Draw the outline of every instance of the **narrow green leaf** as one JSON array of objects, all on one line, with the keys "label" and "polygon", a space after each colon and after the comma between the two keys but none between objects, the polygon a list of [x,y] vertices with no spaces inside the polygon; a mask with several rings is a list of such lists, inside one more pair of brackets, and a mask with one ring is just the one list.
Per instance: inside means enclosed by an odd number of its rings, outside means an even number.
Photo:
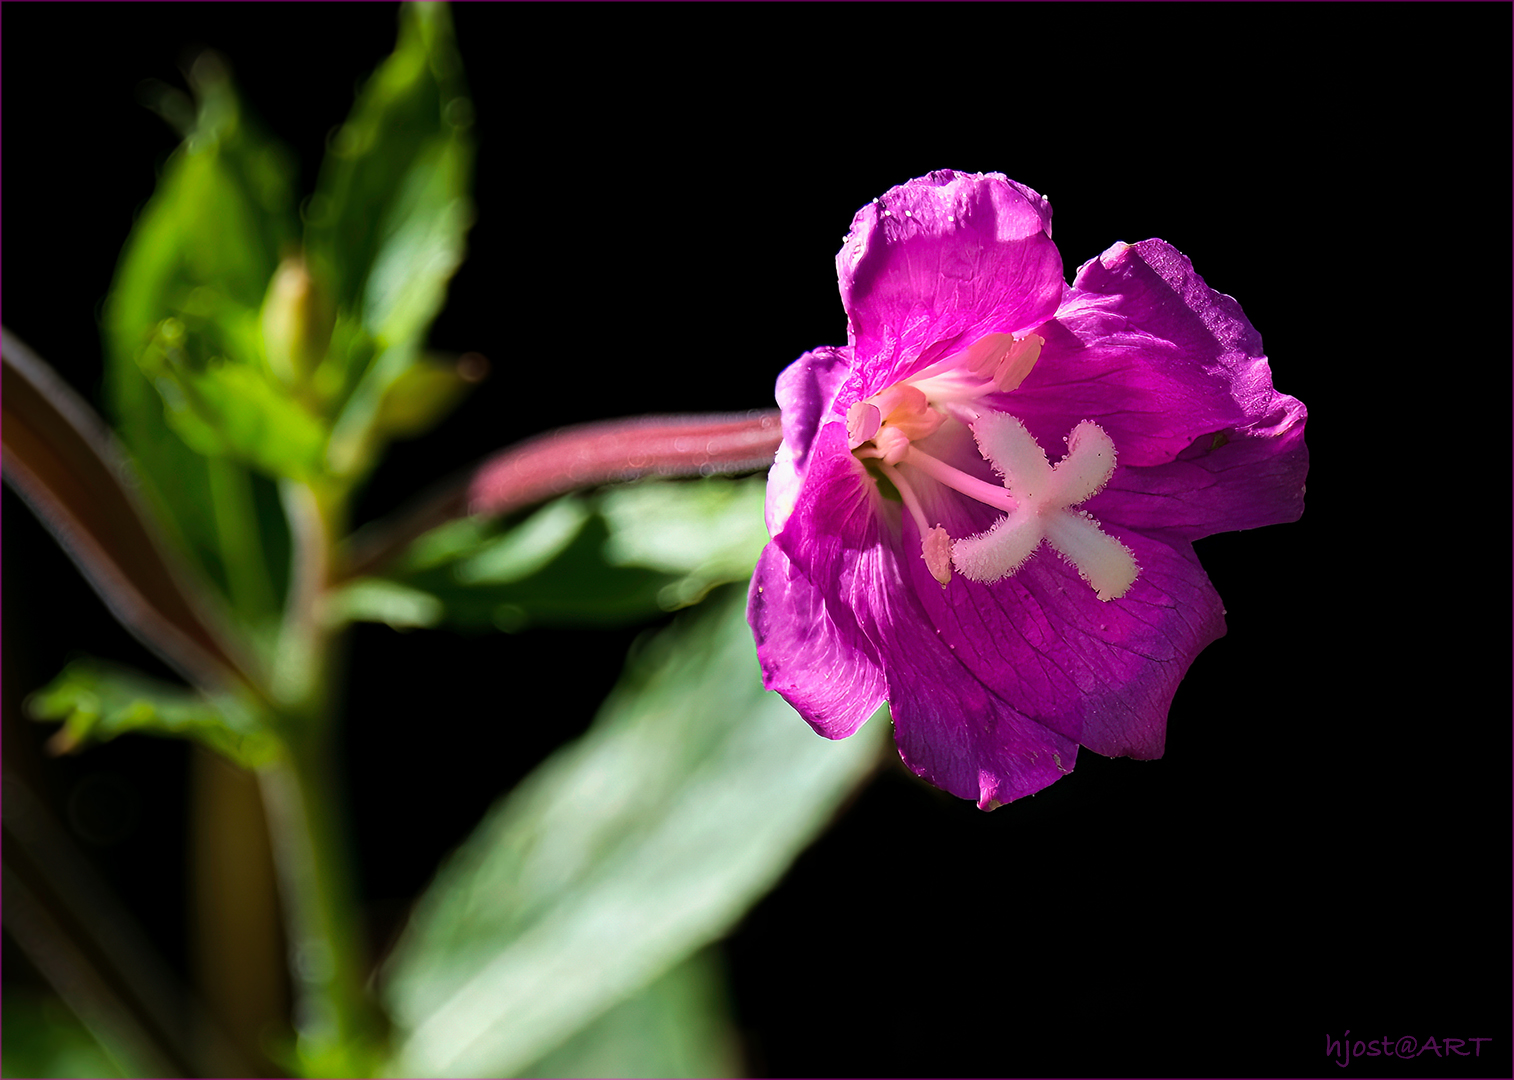
[{"label": "narrow green leaf", "polygon": [[877,761],[889,731],[882,712],[856,736],[841,743],[822,740],[776,695],[763,691],[740,590],[733,588],[644,645],[587,735],[553,756],[496,808],[441,873],[420,904],[384,975],[383,992],[398,1028],[393,1069],[398,1075],[509,1075],[523,1068],[698,949],[722,936],[776,881]]},{"label": "narrow green leaf", "polygon": [[256,513],[253,508],[277,503],[251,490],[267,481],[250,479],[241,463],[229,459],[209,460],[188,445],[165,414],[188,407],[189,398],[173,378],[174,368],[145,371],[138,364],[171,319],[181,335],[171,343],[184,371],[198,372],[216,355],[241,365],[262,365],[257,315],[282,250],[297,238],[292,159],[284,149],[261,133],[243,113],[223,63],[207,52],[190,69],[198,107],[192,131],[167,162],[154,195],[139,216],[122,253],[103,314],[107,395],[120,435],[138,464],[144,490],[177,545],[219,585],[241,612],[262,618],[273,614],[280,589],[267,579],[260,550],[285,544],[281,516]]},{"label": "narrow green leaf", "polygon": [[737,480],[712,477],[695,480],[654,480],[608,488],[594,494],[558,498],[517,523],[471,517],[448,523],[418,538],[384,579],[360,579],[341,594],[340,611],[350,618],[392,622],[387,609],[362,581],[383,580],[407,593],[432,597],[440,621],[461,629],[519,629],[529,625],[622,625],[692,605],[718,584],[748,579],[767,537],[763,519],[764,481],[760,476]]},{"label": "narrow green leaf", "polygon": [[394,408],[393,388],[421,358],[426,332],[444,303],[446,286],[464,258],[465,237],[474,213],[470,194],[473,168],[472,115],[448,11],[445,4],[401,4],[397,47],[364,86],[350,116],[333,139],[306,214],[306,247],[315,276],[328,284],[337,305],[336,343],[352,341],[353,347],[333,348],[333,363],[344,364],[345,403],[333,435],[328,465],[337,474],[355,476],[368,469],[386,433],[380,411]]},{"label": "narrow green leaf", "polygon": [[420,339],[444,304],[446,284],[463,260],[465,233],[472,223],[473,210],[467,194],[471,179],[472,149],[458,129],[430,140],[415,151],[396,199],[381,226],[385,236],[369,271],[363,302],[363,322],[380,342],[406,342]]},{"label": "narrow green leaf", "polygon": [[364,579],[353,583],[331,597],[327,605],[327,617],[338,623],[356,621],[382,622],[400,630],[439,625],[444,615],[443,605],[435,596],[398,583],[379,579]]},{"label": "narrow green leaf", "polygon": [[212,698],[156,681],[129,669],[93,660],[78,660],[68,665],[54,681],[28,698],[27,708],[34,720],[64,722],[53,743],[56,749],[67,752],[85,743],[107,741],[129,731],[192,739],[246,767],[254,768],[269,761],[277,750],[275,739],[249,711],[227,697]]},{"label": "narrow green leaf", "polygon": [[424,356],[388,386],[374,422],[384,435],[406,438],[424,433],[451,411],[471,388],[487,376],[488,364],[478,353],[446,358],[434,354]]},{"label": "narrow green leaf", "polygon": [[361,315],[367,331],[385,347],[414,339],[440,308],[441,292],[461,257],[462,236],[473,216],[469,194],[472,156],[471,113],[448,10],[444,4],[402,4],[397,47],[364,86],[351,114],[334,138],[306,214],[306,246],[315,272],[330,282],[339,309]]}]

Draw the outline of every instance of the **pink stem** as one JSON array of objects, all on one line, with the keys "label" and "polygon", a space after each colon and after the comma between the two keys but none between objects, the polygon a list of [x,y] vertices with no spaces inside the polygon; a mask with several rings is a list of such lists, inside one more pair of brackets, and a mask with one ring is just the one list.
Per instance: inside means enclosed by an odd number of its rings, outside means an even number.
[{"label": "pink stem", "polygon": [[533,439],[489,457],[473,474],[468,489],[469,512],[476,514],[500,515],[576,489],[649,476],[691,476],[754,471],[769,466],[782,439],[777,409],[737,414],[643,417],[577,425]]}]

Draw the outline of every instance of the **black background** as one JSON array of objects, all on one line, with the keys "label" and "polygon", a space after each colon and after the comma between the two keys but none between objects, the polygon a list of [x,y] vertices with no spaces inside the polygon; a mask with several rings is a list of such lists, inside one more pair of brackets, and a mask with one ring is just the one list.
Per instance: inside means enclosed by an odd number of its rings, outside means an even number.
[{"label": "black background", "polygon": [[[1503,437],[1507,430],[1509,8],[1490,6],[792,6],[464,6],[454,17],[478,118],[477,226],[432,343],[489,356],[494,376],[440,431],[394,449],[360,500],[360,521],[388,512],[425,484],[521,437],[569,422],[630,414],[767,407],[777,372],[806,348],[845,341],[832,258],[856,208],[892,185],[939,167],[1004,172],[1050,196],[1067,273],[1114,242],[1160,236],[1184,251],[1211,285],[1238,298],[1267,343],[1277,386],[1310,406],[1309,507],[1300,523],[1201,541],[1199,551],[1229,610],[1229,635],[1202,654],[1173,704],[1165,759],[1144,764],[1083,754],[1072,778],[990,815],[887,768],[734,933],[726,954],[751,1069],[767,1075],[1334,1075],[1321,1035],[1491,1037],[1483,1057],[1371,1063],[1377,1074],[1509,1075],[1509,774]],[[4,321],[94,401],[101,377],[97,314],[123,240],[176,138],[133,97],[141,79],[172,80],[196,44],[223,51],[251,108],[298,152],[308,192],[327,135],[394,40],[388,5],[6,5],[4,9]],[[346,735],[363,886],[379,936],[498,794],[591,717],[635,632],[467,637],[363,627],[355,633]],[[134,807],[127,835],[86,846],[173,964],[184,964],[184,748],[136,737],[60,762],[40,757],[45,731],[17,720],[18,703],[79,652],[162,668],[118,627],[9,490],[4,500],[5,755],[63,808],[90,782]],[[7,979],[26,977],[7,942]]]}]

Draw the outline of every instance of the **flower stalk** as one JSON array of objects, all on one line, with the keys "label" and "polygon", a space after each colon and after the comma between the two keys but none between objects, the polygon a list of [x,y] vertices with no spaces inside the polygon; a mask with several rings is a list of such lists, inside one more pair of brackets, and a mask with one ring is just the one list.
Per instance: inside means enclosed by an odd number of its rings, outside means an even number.
[{"label": "flower stalk", "polygon": [[323,616],[335,541],[345,530],[346,490],[285,482],[282,493],[291,530],[293,573],[272,681],[283,754],[259,773],[270,825],[289,940],[289,958],[296,994],[297,1052],[303,1073],[314,1076],[370,1076],[379,1059],[377,1049],[382,1026],[379,1013],[364,991],[370,964],[361,936],[360,910],[350,854],[336,747],[337,694],[342,664],[342,638]]}]

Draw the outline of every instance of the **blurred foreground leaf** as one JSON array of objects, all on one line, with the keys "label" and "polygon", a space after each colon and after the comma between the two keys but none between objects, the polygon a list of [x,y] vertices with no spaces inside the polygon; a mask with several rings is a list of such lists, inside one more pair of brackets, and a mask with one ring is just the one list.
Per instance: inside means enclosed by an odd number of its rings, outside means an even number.
[{"label": "blurred foreground leaf", "polygon": [[94,660],[78,660],[69,664],[51,683],[28,698],[28,710],[34,719],[64,723],[53,744],[60,750],[70,750],[88,741],[106,741],[130,731],[192,739],[244,766],[254,768],[267,762],[277,750],[274,737],[257,723],[252,714],[225,698],[215,699],[152,679],[128,669]]},{"label": "blurred foreground leaf", "polygon": [[237,682],[245,670],[233,642],[225,637],[196,576],[160,538],[155,521],[137,499],[138,481],[115,439],[91,409],[29,348],[5,330],[3,337],[3,441],[5,479],[24,497],[123,625],[198,686],[224,686]]},{"label": "blurred foreground leaf", "polygon": [[333,611],[348,619],[386,622],[398,628],[447,624],[456,628],[517,630],[529,625],[610,625],[630,623],[697,603],[716,585],[747,579],[768,537],[763,521],[764,478],[731,479],[712,477],[685,481],[650,481],[612,487],[591,495],[562,497],[509,526],[496,519],[468,518],[449,523],[419,538],[384,578],[362,579],[346,587],[333,601]]},{"label": "blurred foreground leaf", "polygon": [[496,807],[429,888],[384,973],[383,993],[396,1026],[396,1074],[450,1076],[515,1074],[701,947],[723,936],[778,879],[877,762],[890,727],[882,713],[852,739],[835,743],[818,738],[779,696],[763,691],[740,590],[733,588],[655,637],[637,652],[589,733],[551,758]]},{"label": "blurred foreground leaf", "polygon": [[723,1077],[743,1075],[738,1038],[728,1013],[727,994],[718,946],[711,946],[687,959],[574,1034],[568,1041],[522,1071],[522,1075],[541,1078],[592,1078]]},{"label": "blurred foreground leaf", "polygon": [[51,995],[16,988],[7,988],[3,998],[3,1028],[5,1035],[2,1077],[101,1077],[134,1075],[113,1058],[61,1001]]}]

